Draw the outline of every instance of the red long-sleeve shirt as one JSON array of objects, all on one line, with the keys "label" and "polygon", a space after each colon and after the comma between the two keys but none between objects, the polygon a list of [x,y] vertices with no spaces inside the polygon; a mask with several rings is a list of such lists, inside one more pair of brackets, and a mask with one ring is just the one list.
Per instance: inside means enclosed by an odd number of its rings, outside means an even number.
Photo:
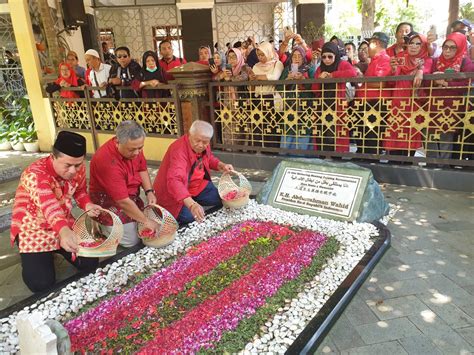
[{"label": "red long-sleeve shirt", "polygon": [[[193,170],[198,162],[198,156],[192,149],[189,141],[188,134],[180,138],[171,144],[166,153],[154,182],[153,186],[155,190],[158,204],[167,209],[176,219],[183,205],[183,200],[192,195],[189,191],[189,184],[192,177]],[[219,161],[212,153],[208,145],[201,157],[204,173],[203,179],[210,180],[210,170],[217,170]]]},{"label": "red long-sleeve shirt", "polygon": [[84,209],[90,201],[86,188],[86,170],[84,164],[80,167],[76,175],[70,180],[64,180],[54,170],[51,155],[32,163],[21,175],[20,182],[16,192],[12,215],[12,222],[10,235],[12,246],[18,236],[20,253],[46,252],[60,249],[59,232],[65,226],[73,227],[74,219],[71,214],[73,196],[80,208]]},{"label": "red long-sleeve shirt", "polygon": [[[391,76],[392,68],[390,64],[390,58],[385,51],[382,51],[377,54],[372,59],[363,77],[382,77]],[[356,97],[361,98],[371,99],[388,98],[391,96],[391,90],[384,87],[387,84],[380,84],[380,87],[376,88],[369,88],[366,82],[360,88],[356,90]]]}]

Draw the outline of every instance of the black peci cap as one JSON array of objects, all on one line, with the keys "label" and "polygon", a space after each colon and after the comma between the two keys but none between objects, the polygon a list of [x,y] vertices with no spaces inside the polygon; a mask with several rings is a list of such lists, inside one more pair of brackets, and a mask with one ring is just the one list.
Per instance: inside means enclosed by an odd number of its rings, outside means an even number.
[{"label": "black peci cap", "polygon": [[83,157],[86,153],[86,139],[82,135],[72,132],[66,131],[62,131],[58,133],[55,143],[53,147],[63,154],[73,157]]}]

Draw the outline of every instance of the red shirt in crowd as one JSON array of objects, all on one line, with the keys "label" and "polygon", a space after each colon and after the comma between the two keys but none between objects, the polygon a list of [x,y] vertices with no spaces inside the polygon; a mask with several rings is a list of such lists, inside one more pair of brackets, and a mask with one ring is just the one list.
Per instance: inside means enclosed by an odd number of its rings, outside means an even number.
[{"label": "red shirt in crowd", "polygon": [[[279,59],[282,63],[286,63],[290,54],[289,52],[285,52],[283,53],[279,53]],[[305,53],[306,53],[305,57],[308,62],[311,62],[312,58],[312,52],[311,48],[308,48]]]},{"label": "red shirt in crowd", "polygon": [[396,43],[386,49],[387,54],[391,57],[394,57],[404,52],[404,50],[402,49],[397,52],[396,51],[397,45]]},{"label": "red shirt in crowd", "polygon": [[33,163],[22,173],[15,197],[15,202],[13,208],[10,235],[12,246],[18,236],[20,253],[26,253],[49,252],[60,248],[59,233],[64,226],[72,227],[74,220],[71,214],[73,197],[83,210],[90,201],[86,187],[86,169],[83,163],[71,180],[63,180],[54,170],[52,156],[48,156]]},{"label": "red shirt in crowd", "polygon": [[[139,195],[139,189],[142,183],[139,172],[147,170],[147,165],[143,152],[133,159],[126,159],[119,153],[117,145],[117,139],[114,137],[101,146],[94,155],[90,163],[90,194],[94,202],[99,204],[106,209],[116,205],[114,202]],[[96,195],[103,194],[107,195],[109,199],[98,201]]]},{"label": "red shirt in crowd", "polygon": [[165,73],[165,76],[167,80],[172,80],[175,78],[170,74],[168,72],[169,70],[187,63],[185,59],[173,56],[173,58],[169,62],[163,59],[164,58],[159,59],[159,64]]},{"label": "red shirt in crowd", "polygon": [[[190,181],[195,180],[194,185],[205,186],[210,179],[210,170],[218,170],[219,160],[212,154],[209,145],[202,154],[202,158],[199,162],[198,155],[192,149],[190,144],[188,135],[184,135],[171,144],[166,153],[161,164],[153,185],[157,198],[157,203],[167,209],[176,219],[183,206],[183,200],[188,197],[192,196],[190,189]],[[194,176],[194,172],[201,163],[204,174],[200,184],[197,183],[198,171]]]},{"label": "red shirt in crowd", "polygon": [[[390,58],[385,50],[375,55],[370,62],[366,71],[364,77],[380,77],[391,76],[392,68],[390,64]],[[369,99],[372,98],[385,98],[390,97],[390,90],[385,88],[379,89],[381,88],[371,88],[367,87],[367,83],[364,83],[361,88],[357,89],[356,93],[356,97]],[[381,84],[386,85],[386,82]]]}]

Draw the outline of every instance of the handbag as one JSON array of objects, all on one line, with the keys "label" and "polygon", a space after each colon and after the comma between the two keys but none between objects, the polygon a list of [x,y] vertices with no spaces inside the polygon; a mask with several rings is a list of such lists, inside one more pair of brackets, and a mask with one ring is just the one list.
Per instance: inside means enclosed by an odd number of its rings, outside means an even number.
[{"label": "handbag", "polygon": [[349,102],[353,101],[354,97],[355,99],[356,88],[349,82],[347,82],[346,85],[346,91],[345,93],[346,101]]},{"label": "handbag", "polygon": [[279,92],[275,92],[273,96],[274,96],[274,109],[277,111],[283,111],[284,109],[284,102],[282,97],[280,93]]}]

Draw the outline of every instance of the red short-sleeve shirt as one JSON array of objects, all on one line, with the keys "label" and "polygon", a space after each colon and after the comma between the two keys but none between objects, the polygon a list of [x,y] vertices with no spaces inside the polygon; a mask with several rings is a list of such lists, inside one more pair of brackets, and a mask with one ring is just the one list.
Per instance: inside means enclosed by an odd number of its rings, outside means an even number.
[{"label": "red short-sleeve shirt", "polygon": [[142,182],[139,172],[147,170],[146,161],[142,151],[135,159],[126,159],[119,153],[116,138],[112,138],[98,149],[91,160],[90,167],[90,193],[106,193],[112,200],[117,201],[122,200],[131,196],[137,195]]}]

